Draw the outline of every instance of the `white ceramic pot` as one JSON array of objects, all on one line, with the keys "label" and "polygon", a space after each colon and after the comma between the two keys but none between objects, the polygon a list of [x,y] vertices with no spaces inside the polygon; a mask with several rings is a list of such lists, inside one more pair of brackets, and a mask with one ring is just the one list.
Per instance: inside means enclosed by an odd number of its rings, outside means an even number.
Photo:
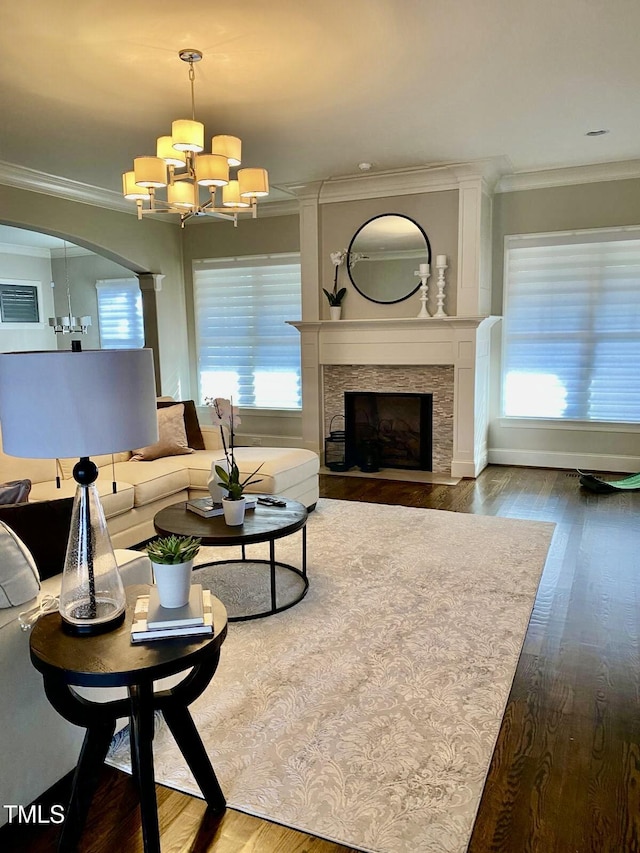
[{"label": "white ceramic pot", "polygon": [[193,563],[193,559],[183,563],[171,565],[152,563],[153,572],[161,606],[168,608],[177,608],[185,605],[189,602]]},{"label": "white ceramic pot", "polygon": [[337,306],[329,306],[330,318],[332,321],[341,320],[341,305]]},{"label": "white ceramic pot", "polygon": [[230,526],[238,526],[243,524],[246,504],[245,498],[244,496],[238,500],[233,500],[226,497],[222,498],[223,511],[226,524]]}]

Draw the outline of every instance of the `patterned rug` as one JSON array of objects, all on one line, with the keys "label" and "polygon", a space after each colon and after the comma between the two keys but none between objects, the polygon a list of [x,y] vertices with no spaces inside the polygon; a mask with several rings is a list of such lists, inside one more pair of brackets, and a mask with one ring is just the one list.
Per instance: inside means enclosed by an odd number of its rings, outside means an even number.
[{"label": "patterned rug", "polygon": [[[219,668],[210,686],[191,709],[230,807],[366,851],[381,853],[462,853],[466,848],[554,526],[546,523],[411,508],[322,499],[308,521],[308,563],[310,587],[306,597],[292,609],[267,618],[230,625]],[[196,796],[199,791],[164,723],[160,724],[154,747],[157,781]],[[299,565],[300,533],[276,542],[276,559]],[[130,767],[127,731],[115,740],[108,762],[127,771]],[[230,558],[229,549],[204,549],[198,561]],[[250,554],[265,557],[263,546],[254,546]]]}]

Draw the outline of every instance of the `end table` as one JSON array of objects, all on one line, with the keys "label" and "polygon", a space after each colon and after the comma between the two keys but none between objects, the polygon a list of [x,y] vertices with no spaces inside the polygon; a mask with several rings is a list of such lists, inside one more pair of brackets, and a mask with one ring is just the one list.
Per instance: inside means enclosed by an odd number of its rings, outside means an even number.
[{"label": "end table", "polygon": [[[64,633],[58,613],[41,617],[33,628],[30,640],[30,655],[33,664],[43,676],[46,695],[55,709],[70,723],[87,728],[73,782],[71,797],[58,847],[58,851],[74,851],[78,845],[93,795],[119,718],[129,717],[132,770],[139,791],[144,853],[160,853],[160,844],[152,749],[155,710],[161,711],[209,806],[215,811],[225,810],[226,802],[188,707],[207,687],[217,669],[221,646],[227,634],[227,614],[221,602],[212,596],[214,635],[204,638],[180,638],[131,645],[130,626],[137,597],[149,591],[147,586],[127,586],[127,610],[125,622],[114,631],[97,636],[73,637]],[[100,703],[83,698],[74,691],[75,686],[98,687],[127,687],[129,698]],[[154,692],[154,681],[190,669],[190,673],[172,689]]]}]

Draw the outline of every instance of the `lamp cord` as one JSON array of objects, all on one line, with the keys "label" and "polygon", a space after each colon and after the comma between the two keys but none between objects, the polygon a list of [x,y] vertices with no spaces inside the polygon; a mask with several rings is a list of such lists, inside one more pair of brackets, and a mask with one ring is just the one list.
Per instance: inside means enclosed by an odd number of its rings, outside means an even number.
[{"label": "lamp cord", "polygon": [[59,607],[59,596],[53,596],[49,594],[44,594],[36,606],[28,610],[19,613],[18,618],[22,632],[28,632],[41,616],[50,613],[58,611]]}]

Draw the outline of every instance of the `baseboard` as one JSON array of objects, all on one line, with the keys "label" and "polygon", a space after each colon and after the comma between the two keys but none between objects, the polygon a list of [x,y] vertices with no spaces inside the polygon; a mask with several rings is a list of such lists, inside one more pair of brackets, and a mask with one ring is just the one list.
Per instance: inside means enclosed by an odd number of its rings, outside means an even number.
[{"label": "baseboard", "polygon": [[609,455],[552,451],[534,451],[500,448],[502,449],[490,449],[488,453],[489,464],[510,465],[533,467],[568,469],[580,469],[590,471],[601,471],[621,473],[634,473],[640,470],[640,456]]}]

